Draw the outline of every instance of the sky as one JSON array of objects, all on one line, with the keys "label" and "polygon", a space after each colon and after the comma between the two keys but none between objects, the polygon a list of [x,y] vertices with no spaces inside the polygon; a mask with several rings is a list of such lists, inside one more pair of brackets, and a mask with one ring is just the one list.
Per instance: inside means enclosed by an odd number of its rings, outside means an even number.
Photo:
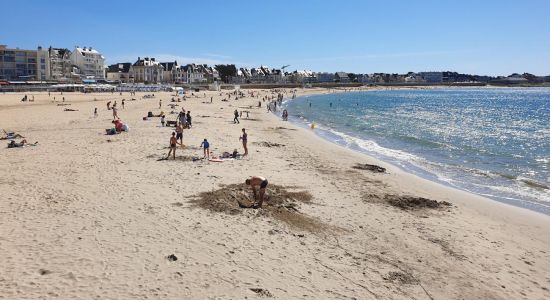
[{"label": "sky", "polygon": [[122,62],[134,62],[138,57],[153,57],[162,61],[176,60],[180,63],[235,64],[239,67],[254,67],[265,65],[274,68],[290,65],[286,70],[341,71],[359,73],[399,73],[427,71],[447,71],[483,75],[505,75],[528,72],[538,75],[550,75],[550,0],[463,0],[459,1],[433,0],[338,1],[312,0],[245,0],[241,1],[221,0],[195,1],[158,0],[154,1],[129,0],[91,1],[57,0],[18,0],[3,2],[0,20],[0,43],[13,47],[34,49],[38,46],[72,49],[76,46],[90,46],[104,54],[107,64]]}]

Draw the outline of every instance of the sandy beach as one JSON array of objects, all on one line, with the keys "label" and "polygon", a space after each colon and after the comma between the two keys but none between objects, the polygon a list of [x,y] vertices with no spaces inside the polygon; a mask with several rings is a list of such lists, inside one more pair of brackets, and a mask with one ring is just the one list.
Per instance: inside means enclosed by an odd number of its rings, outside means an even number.
[{"label": "sandy beach", "polygon": [[[168,121],[177,119],[168,106],[174,94],[163,92],[145,100],[140,92],[134,96],[105,93],[27,93],[35,102],[19,102],[25,94],[0,94],[0,128],[20,134],[36,146],[8,149],[6,141],[1,141],[0,156],[0,299],[403,299],[550,299],[550,217],[504,204],[428,181],[372,158],[330,143],[316,136],[314,132],[281,120],[256,104],[271,90],[256,90],[259,96],[221,101],[220,92],[202,91],[177,104],[173,111],[190,110],[194,127],[183,131],[184,150],[178,147],[175,160],[165,160],[173,127],[161,127],[160,118],[142,119],[149,112],[166,112]],[[250,197],[244,189],[244,180],[253,174],[267,177],[270,198],[262,209],[240,208],[237,200]],[[192,159],[202,157],[201,141],[207,137],[215,156],[235,150],[243,152],[239,139],[242,127],[247,129],[249,156],[242,159],[217,162]],[[116,135],[106,135],[104,130],[112,127],[112,115],[105,102],[117,100],[119,116],[131,129]],[[249,111],[249,118],[244,114],[239,124],[233,124],[234,109]],[[324,89],[298,89],[297,96],[328,92]],[[375,172],[359,167],[364,164],[381,165],[387,172]],[[100,115],[93,117],[96,106]],[[126,108],[120,107],[123,97]]]}]

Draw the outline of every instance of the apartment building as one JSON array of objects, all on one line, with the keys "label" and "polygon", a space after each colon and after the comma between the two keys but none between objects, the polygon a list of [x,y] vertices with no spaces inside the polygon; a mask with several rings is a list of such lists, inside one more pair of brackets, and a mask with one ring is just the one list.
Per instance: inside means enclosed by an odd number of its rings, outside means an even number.
[{"label": "apartment building", "polygon": [[15,49],[9,48],[5,45],[0,45],[0,79],[11,81],[40,81],[49,79],[49,65],[48,52],[39,46],[36,50],[28,50],[16,48]]},{"label": "apartment building", "polygon": [[77,46],[74,50],[70,55],[71,61],[74,66],[78,68],[78,72],[82,78],[105,79],[105,59],[103,55],[96,50],[91,47],[85,47],[81,48]]},{"label": "apartment building", "polygon": [[150,58],[146,57],[144,58],[138,57],[137,61],[133,64],[130,70],[130,75],[136,83],[159,83],[164,81],[164,67],[158,62],[154,58]]}]

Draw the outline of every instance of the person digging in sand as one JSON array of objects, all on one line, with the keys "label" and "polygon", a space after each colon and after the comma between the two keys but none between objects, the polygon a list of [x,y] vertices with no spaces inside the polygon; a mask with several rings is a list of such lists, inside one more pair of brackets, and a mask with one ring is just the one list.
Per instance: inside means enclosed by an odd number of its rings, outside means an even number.
[{"label": "person digging in sand", "polygon": [[[253,208],[261,208],[265,197],[265,193],[268,182],[266,178],[259,176],[251,176],[251,177],[245,180],[245,184],[250,186],[253,192],[254,196],[254,200],[259,202],[254,204]],[[258,200],[256,188],[258,188],[259,186],[259,198]]]},{"label": "person digging in sand", "polygon": [[173,158],[175,161],[175,157],[176,147],[178,143],[181,147],[181,143],[178,142],[176,136],[175,132],[172,132],[172,135],[170,139],[170,149],[168,155],[166,159],[168,160],[170,156],[171,152],[173,154]]}]

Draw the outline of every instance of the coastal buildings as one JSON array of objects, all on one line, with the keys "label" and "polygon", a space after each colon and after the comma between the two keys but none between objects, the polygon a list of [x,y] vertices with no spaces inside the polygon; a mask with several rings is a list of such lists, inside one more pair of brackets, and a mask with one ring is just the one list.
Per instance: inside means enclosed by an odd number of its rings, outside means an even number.
[{"label": "coastal buildings", "polygon": [[9,48],[5,45],[0,45],[0,79],[8,81],[44,81],[49,79],[50,73],[49,66],[48,51],[39,46],[36,50],[26,50],[17,48],[13,49]]},{"label": "coastal buildings", "polygon": [[205,78],[204,66],[199,64],[198,65],[194,64],[189,64],[185,66],[184,65],[185,78],[185,82],[188,84],[202,84],[207,83],[207,78]]},{"label": "coastal buildings", "polygon": [[350,82],[350,78],[348,77],[348,73],[342,72],[336,72],[335,75],[335,80],[336,82],[345,83]]},{"label": "coastal buildings", "polygon": [[101,53],[91,47],[85,47],[81,48],[77,46],[74,50],[70,55],[71,61],[73,65],[77,68],[78,73],[82,78],[95,79],[105,79],[105,71],[104,67],[105,63],[105,59]]},{"label": "coastal buildings", "polygon": [[418,73],[425,81],[427,83],[439,83],[443,82],[443,73],[441,72],[422,72]]},{"label": "coastal buildings", "polygon": [[74,78],[76,74],[74,73],[73,64],[71,60],[71,51],[65,48],[54,48],[50,46],[48,49],[49,63],[49,68],[50,72],[48,80],[63,81],[68,81]]},{"label": "coastal buildings", "polygon": [[183,69],[180,65],[178,65],[177,61],[173,61],[175,62],[165,62],[159,63],[162,65],[163,69],[163,82],[168,83],[176,84],[179,83],[183,83],[186,78],[185,73]]},{"label": "coastal buildings", "polygon": [[133,77],[130,76],[130,70],[132,66],[132,63],[126,62],[128,63],[123,63],[113,64],[108,67],[106,71],[106,77],[108,80],[115,81],[123,83],[129,83],[133,82]]},{"label": "coastal buildings", "polygon": [[136,83],[159,83],[163,81],[164,77],[164,69],[162,65],[153,58],[146,57],[144,58],[138,57],[137,61],[132,65],[130,71],[130,75]]}]

